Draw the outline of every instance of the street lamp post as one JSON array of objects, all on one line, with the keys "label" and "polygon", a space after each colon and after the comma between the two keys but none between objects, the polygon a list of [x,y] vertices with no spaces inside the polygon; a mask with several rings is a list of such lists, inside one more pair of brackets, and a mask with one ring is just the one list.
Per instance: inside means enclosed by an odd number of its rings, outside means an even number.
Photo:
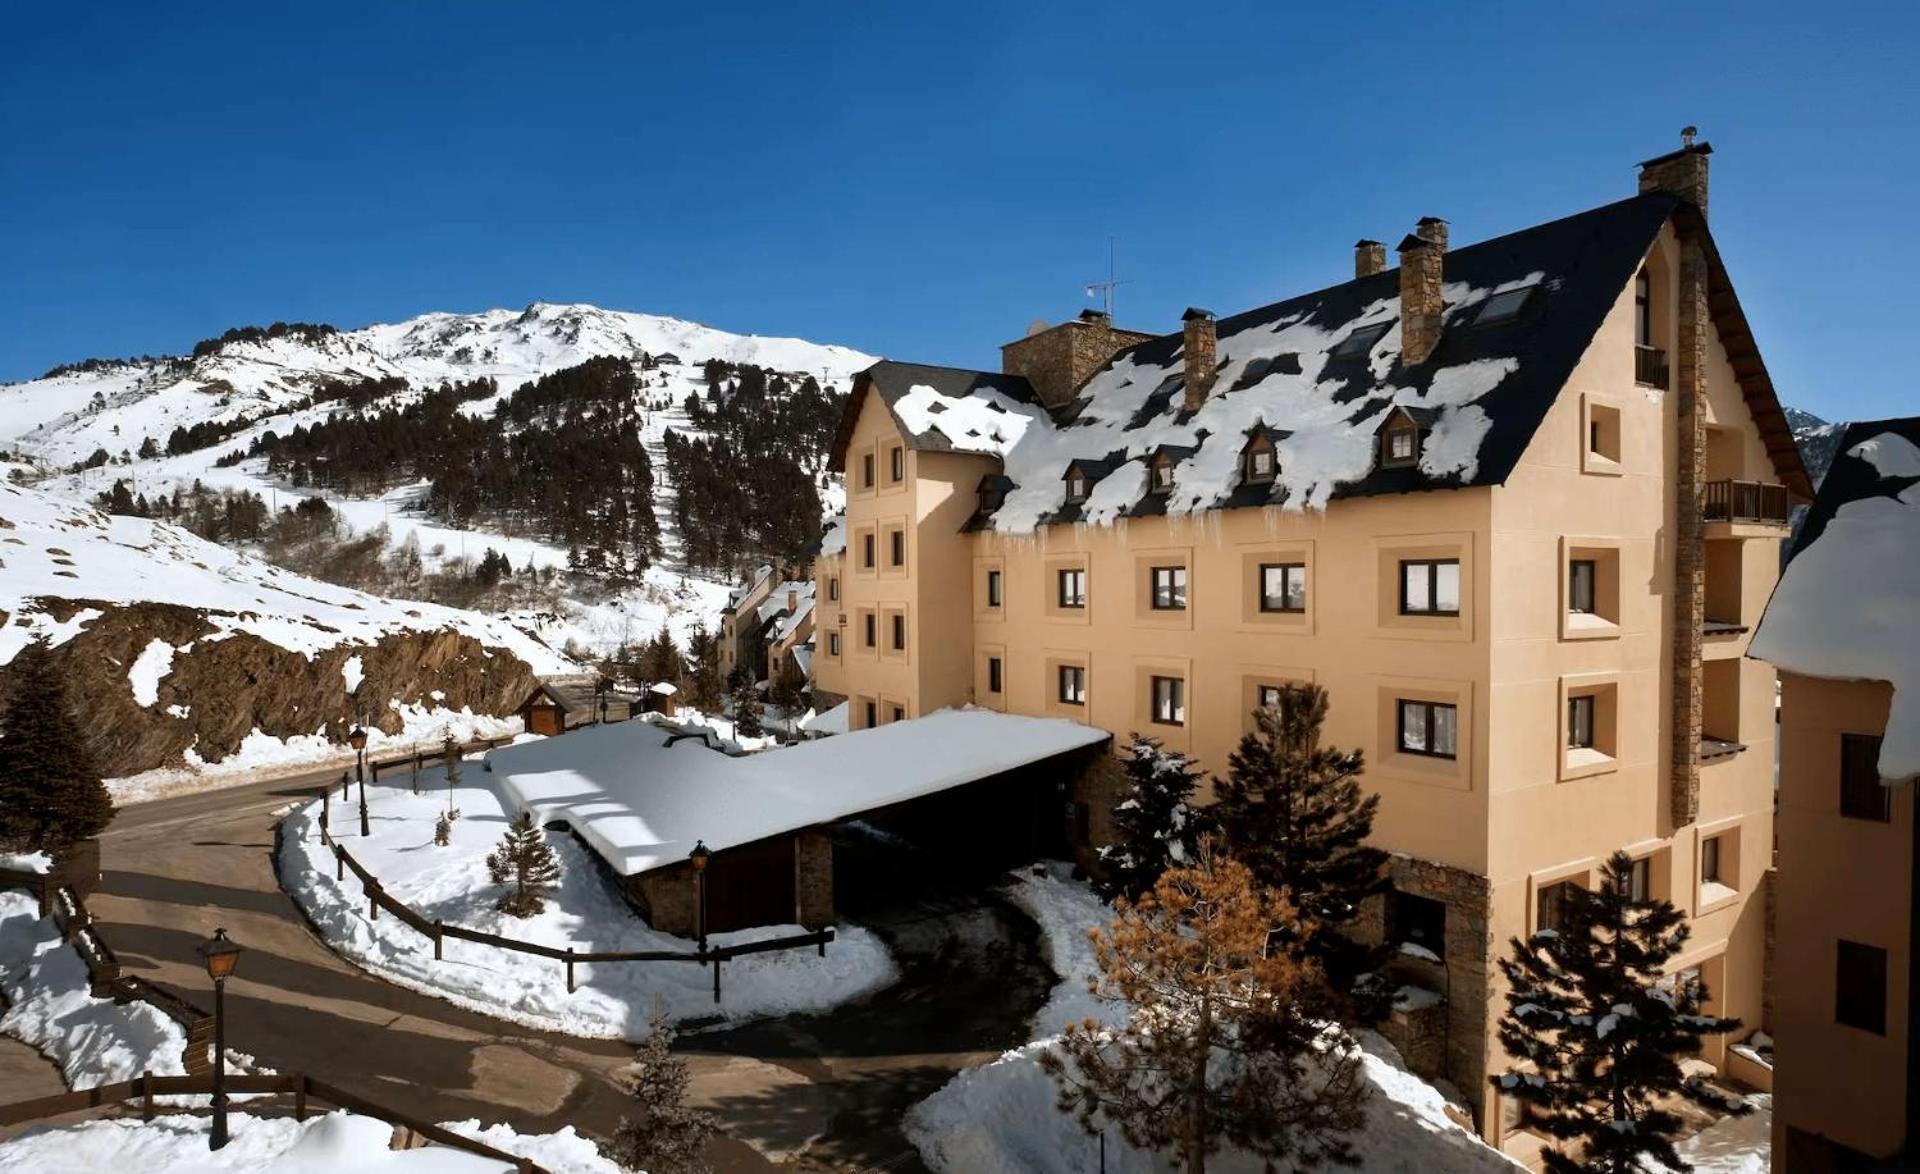
[{"label": "street lamp post", "polygon": [[688,856],[696,878],[697,895],[696,920],[699,952],[704,954],[706,950],[706,936],[707,908],[705,874],[711,855],[703,840],[698,840]]},{"label": "street lamp post", "polygon": [[225,1087],[224,1002],[224,984],[235,968],[241,948],[229,939],[223,927],[215,930],[213,937],[200,945],[197,950],[214,985],[214,1016],[212,1122],[208,1148],[216,1151],[224,1147],[229,1139],[227,1116],[228,1100]]},{"label": "street lamp post", "polygon": [[356,770],[359,783],[359,810],[362,838],[370,836],[370,827],[367,800],[365,792],[365,749],[368,739],[367,731],[357,723],[349,734],[349,742],[356,754]]}]

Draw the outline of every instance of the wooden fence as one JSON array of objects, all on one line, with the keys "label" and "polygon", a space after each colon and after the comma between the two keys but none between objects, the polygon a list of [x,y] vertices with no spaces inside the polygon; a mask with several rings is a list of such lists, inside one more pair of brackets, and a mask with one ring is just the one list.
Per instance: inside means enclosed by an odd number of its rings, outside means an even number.
[{"label": "wooden fence", "polygon": [[0,887],[24,887],[38,894],[43,916],[51,916],[65,941],[79,954],[88,972],[90,993],[95,997],[148,1003],[180,1024],[188,1037],[182,1060],[190,1074],[207,1073],[211,1067],[210,1048],[213,1036],[212,1015],[171,989],[143,978],[123,974],[117,957],[99,930],[79,891],[72,884],[56,884],[45,875],[12,870],[0,870]]},{"label": "wooden fence", "polygon": [[[381,772],[410,767],[417,771],[438,763],[442,752],[436,751],[429,753],[423,748],[417,748],[413,754],[383,761],[369,761],[367,767],[370,780],[378,781]],[[477,739],[459,746],[459,753],[463,754],[488,750],[512,741],[511,737]]]},{"label": "wooden fence", "polygon": [[[381,1120],[430,1142],[499,1161],[524,1174],[545,1174],[545,1170],[530,1159],[514,1155],[433,1124],[413,1118],[301,1073],[285,1074],[239,1074],[225,1076],[225,1091],[240,1094],[291,1095],[295,1119],[305,1120],[310,1100],[318,1100],[356,1114]],[[212,1075],[156,1076],[149,1072],[137,1079],[0,1105],[0,1125],[10,1125],[128,1102],[139,1102],[142,1119],[151,1120],[155,1114],[155,1097],[174,1095],[212,1095]]]},{"label": "wooden fence", "polygon": [[342,881],[349,870],[360,882],[369,905],[369,920],[377,920],[382,909],[433,942],[435,960],[443,959],[443,942],[449,938],[547,958],[564,963],[568,993],[575,991],[575,965],[588,963],[683,962],[712,966],[714,1003],[720,1003],[722,992],[722,964],[740,956],[814,946],[822,957],[836,933],[831,929],[735,945],[711,946],[695,951],[584,951],[519,940],[429,919],[386,892],[377,879],[323,828],[322,839],[336,858],[336,880]]}]

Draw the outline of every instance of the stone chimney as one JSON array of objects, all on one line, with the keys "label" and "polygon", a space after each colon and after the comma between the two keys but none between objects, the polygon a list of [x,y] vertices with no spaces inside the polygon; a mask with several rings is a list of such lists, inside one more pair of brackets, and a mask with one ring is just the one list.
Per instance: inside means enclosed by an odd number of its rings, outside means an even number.
[{"label": "stone chimney", "polygon": [[1217,330],[1215,317],[1210,311],[1189,307],[1182,316],[1184,341],[1184,411],[1197,411],[1204,403],[1217,378]]},{"label": "stone chimney", "polygon": [[1439,339],[1444,308],[1443,286],[1444,256],[1449,242],[1446,221],[1427,216],[1419,221],[1415,231],[1399,242],[1402,350],[1402,362],[1410,365],[1422,363],[1431,355]]},{"label": "stone chimney", "polygon": [[1638,192],[1669,192],[1695,205],[1704,218],[1708,209],[1708,156],[1713,152],[1710,144],[1696,141],[1697,129],[1689,125],[1682,132],[1683,145],[1679,150],[1643,161],[1639,165]]},{"label": "stone chimney", "polygon": [[1002,372],[1027,378],[1046,407],[1056,410],[1071,402],[1085,383],[1117,353],[1154,336],[1144,333],[1114,328],[1107,312],[1089,309],[1081,312],[1078,318],[1058,325],[1031,329],[1026,337],[1002,346]]},{"label": "stone chimney", "polygon": [[1355,278],[1362,278],[1382,272],[1385,268],[1385,245],[1381,242],[1369,239],[1361,239],[1355,243]]}]

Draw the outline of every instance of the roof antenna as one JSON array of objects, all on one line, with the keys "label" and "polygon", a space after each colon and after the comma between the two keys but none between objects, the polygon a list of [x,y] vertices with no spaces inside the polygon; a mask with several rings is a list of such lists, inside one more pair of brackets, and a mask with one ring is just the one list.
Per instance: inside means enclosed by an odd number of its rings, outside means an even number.
[{"label": "roof antenna", "polygon": [[1101,297],[1107,317],[1112,318],[1115,301],[1115,292],[1118,286],[1131,283],[1130,279],[1118,279],[1115,270],[1115,237],[1109,235],[1109,272],[1106,280],[1086,283],[1085,293],[1088,298]]},{"label": "roof antenna", "polygon": [[1696,127],[1691,124],[1682,129],[1683,149],[1689,150],[1693,149],[1698,132]]}]

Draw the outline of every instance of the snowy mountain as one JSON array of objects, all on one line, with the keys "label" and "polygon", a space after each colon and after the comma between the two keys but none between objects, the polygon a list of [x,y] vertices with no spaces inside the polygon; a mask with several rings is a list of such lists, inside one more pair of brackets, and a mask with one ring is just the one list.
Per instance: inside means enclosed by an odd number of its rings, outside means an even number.
[{"label": "snowy mountain", "polygon": [[1800,449],[1803,462],[1814,485],[1817,489],[1836,453],[1838,444],[1847,426],[1845,422],[1831,423],[1809,412],[1792,407],[1785,407],[1784,411],[1792,433]]}]

